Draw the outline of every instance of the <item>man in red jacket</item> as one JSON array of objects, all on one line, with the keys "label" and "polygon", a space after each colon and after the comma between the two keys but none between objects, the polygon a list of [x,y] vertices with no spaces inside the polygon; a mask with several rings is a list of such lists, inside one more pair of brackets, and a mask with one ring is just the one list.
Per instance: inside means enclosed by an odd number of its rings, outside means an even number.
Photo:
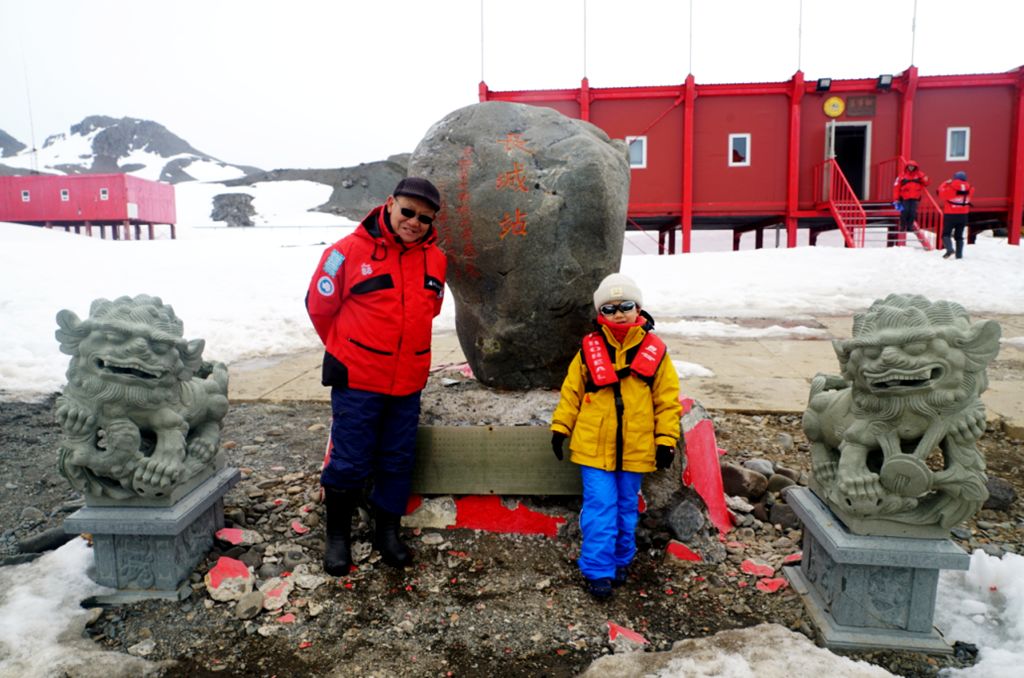
[{"label": "man in red jacket", "polygon": [[411,553],[397,534],[410,492],[421,392],[427,381],[431,359],[432,320],[441,310],[447,265],[444,254],[434,244],[437,237],[433,224],[441,205],[440,193],[429,180],[410,176],[399,183],[384,204],[372,210],[354,232],[324,250],[306,293],[307,312],[325,347],[321,383],[331,387],[332,419],[330,442],[320,480],[325,492],[326,538],[324,569],[333,576],[347,575],[351,567],[350,534],[352,516],[368,479],[374,481],[370,499],[374,515],[374,544],[385,563],[399,568],[411,563]]},{"label": "man in red jacket", "polygon": [[929,177],[922,172],[915,160],[908,160],[904,169],[895,180],[893,188],[893,199],[894,203],[900,211],[899,218],[899,230],[895,245],[902,246],[905,240],[905,234],[912,229],[917,217],[919,203],[924,189],[929,183]]},{"label": "man in red jacket", "polygon": [[962,259],[964,244],[964,232],[967,222],[974,190],[973,186],[968,182],[966,173],[962,171],[955,172],[952,178],[942,183],[937,190],[943,210],[943,244],[946,250],[942,258],[947,259],[954,255],[953,240],[956,241],[955,255],[956,259]]}]

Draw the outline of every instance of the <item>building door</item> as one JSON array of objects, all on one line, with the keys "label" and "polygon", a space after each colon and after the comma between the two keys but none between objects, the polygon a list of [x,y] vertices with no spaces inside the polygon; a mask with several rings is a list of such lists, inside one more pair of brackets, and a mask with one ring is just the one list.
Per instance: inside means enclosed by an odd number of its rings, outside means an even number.
[{"label": "building door", "polygon": [[831,121],[826,124],[825,159],[834,158],[854,193],[860,199],[865,201],[868,197],[870,158],[870,122],[841,122]]}]

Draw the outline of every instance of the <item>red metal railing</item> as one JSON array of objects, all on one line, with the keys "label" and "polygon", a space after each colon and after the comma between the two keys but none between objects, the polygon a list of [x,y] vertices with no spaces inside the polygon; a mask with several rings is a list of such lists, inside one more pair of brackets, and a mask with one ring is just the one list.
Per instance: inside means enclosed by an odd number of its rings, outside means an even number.
[{"label": "red metal railing", "polygon": [[[941,242],[942,226],[942,210],[931,192],[926,187],[922,193],[922,198],[919,204],[917,218],[914,228],[914,233],[925,249],[930,250],[938,247]],[[873,198],[880,202],[887,202],[892,200],[893,194],[893,187],[900,172],[906,165],[906,159],[901,155],[884,161],[875,166],[874,175]]]},{"label": "red metal railing", "polygon": [[833,157],[815,166],[815,179],[814,184],[816,204],[827,203],[830,212],[835,220],[848,248],[864,247],[866,225],[867,221],[865,211],[838,165]]}]

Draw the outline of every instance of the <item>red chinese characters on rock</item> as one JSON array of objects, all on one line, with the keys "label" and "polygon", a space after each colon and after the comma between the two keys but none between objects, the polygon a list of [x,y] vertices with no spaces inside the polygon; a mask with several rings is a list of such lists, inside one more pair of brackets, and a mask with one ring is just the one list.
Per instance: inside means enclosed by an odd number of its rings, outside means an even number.
[{"label": "red chinese characters on rock", "polygon": [[[498,174],[495,185],[497,189],[526,193],[529,189],[526,183],[525,167],[519,162],[513,159],[511,170]],[[512,234],[525,237],[527,233],[527,213],[516,206],[514,215],[506,211],[499,223],[500,231],[498,240],[504,240],[507,235]],[[515,133],[510,133],[496,141],[503,146],[506,153],[510,155],[514,152],[531,154],[521,134]]]},{"label": "red chinese characters on rock", "polygon": [[519,208],[516,208],[514,217],[506,212],[500,223],[501,231],[499,239],[503,240],[509,233],[522,236],[526,236],[526,213],[522,212]]},{"label": "red chinese characters on rock", "polygon": [[527,193],[528,189],[525,184],[525,178],[523,174],[523,166],[518,162],[513,161],[513,169],[503,173],[498,176],[496,182],[497,189],[509,189]]},{"label": "red chinese characters on rock", "polygon": [[457,198],[457,223],[463,244],[462,251],[465,274],[473,278],[481,278],[481,273],[475,264],[477,253],[473,242],[472,231],[472,214],[470,204],[469,175],[473,160],[473,150],[472,146],[465,146],[458,164],[459,170],[459,178]]}]

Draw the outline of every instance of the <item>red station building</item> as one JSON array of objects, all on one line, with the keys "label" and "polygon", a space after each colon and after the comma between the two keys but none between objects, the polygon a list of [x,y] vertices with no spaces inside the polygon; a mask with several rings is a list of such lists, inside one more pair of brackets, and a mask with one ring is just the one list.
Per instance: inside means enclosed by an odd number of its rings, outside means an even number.
[{"label": "red station building", "polygon": [[150,240],[154,238],[154,224],[170,225],[171,239],[175,238],[176,214],[174,188],[171,184],[151,181],[125,174],[84,174],[80,175],[46,175],[0,176],[0,221],[22,223],[50,228],[58,227],[92,235],[93,228],[99,227],[101,237],[105,238],[108,225],[113,239],[141,239],[143,225]]},{"label": "red station building", "polygon": [[812,246],[822,231],[838,229],[847,247],[896,243],[893,231],[897,215],[891,204],[893,182],[907,159],[914,159],[932,180],[919,209],[915,242],[930,250],[941,231],[941,212],[934,189],[957,171],[965,171],[976,190],[970,217],[969,237],[986,228],[1006,228],[1009,244],[1019,245],[1024,204],[1024,66],[1004,73],[921,77],[913,66],[897,76],[843,80],[823,78],[806,82],[800,70],[786,83],[697,84],[691,75],[679,86],[591,88],[585,77],[578,89],[493,91],[480,82],[479,101],[510,101],[548,107],[599,126],[611,137],[625,139],[630,148],[631,181],[627,228],[659,230],[659,252],[675,252],[676,231],[682,231],[682,252],[690,252],[693,228],[732,229],[735,250],[743,233],[754,231],[756,248],[762,246],[764,228],[784,229],[786,247],[796,247],[799,229],[807,229]]}]

